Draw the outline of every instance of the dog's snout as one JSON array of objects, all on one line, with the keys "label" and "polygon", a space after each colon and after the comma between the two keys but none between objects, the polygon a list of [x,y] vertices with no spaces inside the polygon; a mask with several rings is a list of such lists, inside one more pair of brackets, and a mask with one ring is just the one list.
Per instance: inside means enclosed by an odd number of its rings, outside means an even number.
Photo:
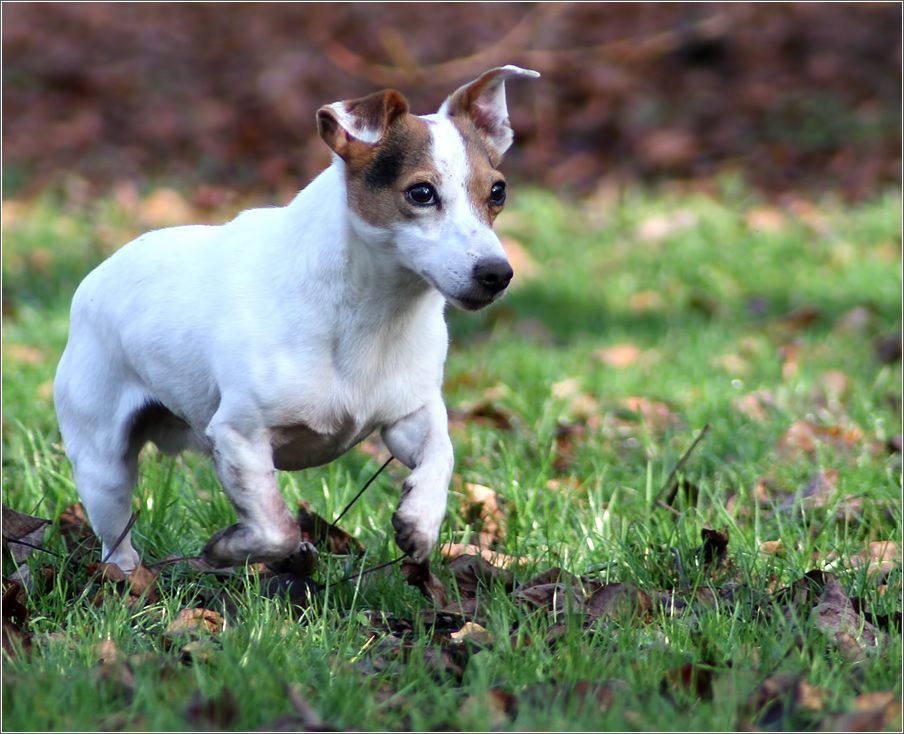
[{"label": "dog's snout", "polygon": [[513,271],[507,260],[501,259],[479,262],[475,267],[473,273],[474,279],[482,286],[493,293],[497,293],[505,289],[510,282],[513,276]]}]

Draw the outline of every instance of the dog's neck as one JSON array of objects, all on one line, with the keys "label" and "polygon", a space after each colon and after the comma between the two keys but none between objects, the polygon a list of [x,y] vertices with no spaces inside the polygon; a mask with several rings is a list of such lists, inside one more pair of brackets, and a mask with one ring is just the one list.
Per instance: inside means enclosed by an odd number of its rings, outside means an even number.
[{"label": "dog's neck", "polygon": [[[291,202],[288,208],[291,226],[304,227],[297,232],[295,257],[305,260],[321,273],[325,282],[332,281],[331,286],[343,290],[347,297],[338,299],[336,306],[341,309],[347,302],[363,322],[386,323],[388,314],[393,318],[404,317],[406,312],[424,307],[434,308],[445,300],[441,294],[419,275],[401,264],[400,260],[394,257],[391,236],[366,223],[349,208],[346,190],[346,173],[344,161],[334,156],[333,163]],[[312,228],[318,229],[318,237],[313,240],[308,236]],[[315,241],[322,244],[312,249],[307,245]]]}]

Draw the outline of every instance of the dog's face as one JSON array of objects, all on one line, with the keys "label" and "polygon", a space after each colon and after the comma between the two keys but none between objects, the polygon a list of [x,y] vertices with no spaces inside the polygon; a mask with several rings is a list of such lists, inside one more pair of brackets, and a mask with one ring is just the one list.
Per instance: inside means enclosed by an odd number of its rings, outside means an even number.
[{"label": "dog's face", "polygon": [[451,95],[436,114],[422,117],[409,114],[407,103],[399,93],[389,89],[361,99],[327,105],[317,113],[321,136],[346,163],[348,202],[355,228],[362,238],[380,248],[394,248],[401,264],[420,275],[452,303],[467,310],[477,310],[492,303],[506,289],[513,272],[491,224],[504,206],[506,196],[505,179],[496,168],[512,138],[505,101],[504,80],[513,77],[532,77],[538,74],[509,66],[493,70]]}]

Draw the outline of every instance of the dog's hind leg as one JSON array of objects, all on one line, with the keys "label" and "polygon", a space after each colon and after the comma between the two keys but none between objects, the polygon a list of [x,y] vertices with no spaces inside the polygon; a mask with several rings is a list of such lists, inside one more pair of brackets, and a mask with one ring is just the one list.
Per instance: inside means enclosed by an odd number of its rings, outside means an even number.
[{"label": "dog's hind leg", "polygon": [[253,561],[272,561],[284,559],[299,549],[301,538],[298,526],[289,512],[278,486],[271,445],[265,431],[249,429],[247,434],[218,413],[208,427],[207,434],[213,445],[213,456],[217,475],[237,514],[239,522],[216,533],[205,546],[202,557],[209,563],[217,567],[237,565]]},{"label": "dog's hind leg", "polygon": [[69,372],[70,363],[63,359],[55,381],[55,403],[66,452],[72,464],[76,487],[94,530],[103,542],[102,558],[118,565],[124,572],[130,572],[138,565],[139,557],[131,543],[131,531],[117,544],[131,517],[133,491],[137,478],[138,454],[140,447],[130,436],[133,418],[115,384],[89,379],[103,373],[102,367],[92,371]]}]

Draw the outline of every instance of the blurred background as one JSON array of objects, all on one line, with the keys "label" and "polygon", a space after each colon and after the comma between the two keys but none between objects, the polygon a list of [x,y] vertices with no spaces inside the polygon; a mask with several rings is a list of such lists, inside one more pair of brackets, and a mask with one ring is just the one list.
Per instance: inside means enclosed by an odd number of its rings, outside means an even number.
[{"label": "blurred background", "polygon": [[767,195],[831,190],[858,201],[901,181],[901,3],[838,3],[3,3],[3,196],[28,196],[67,178],[96,189],[127,181],[177,181],[214,207],[222,191],[295,191],[328,164],[328,152],[315,133],[314,115],[319,105],[391,86],[402,89],[418,114],[433,112],[449,92],[493,66],[513,63],[543,72],[540,82],[508,84],[510,110],[517,141],[504,166],[508,176],[568,195],[588,195],[600,188],[681,179],[705,185],[724,174],[735,175]]}]

